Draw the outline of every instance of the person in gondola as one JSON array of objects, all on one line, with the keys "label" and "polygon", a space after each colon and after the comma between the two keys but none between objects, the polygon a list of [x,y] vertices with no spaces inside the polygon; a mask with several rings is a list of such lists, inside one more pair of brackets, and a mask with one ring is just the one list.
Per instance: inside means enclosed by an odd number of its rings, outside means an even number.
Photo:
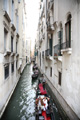
[{"label": "person in gondola", "polygon": [[44,97],[43,100],[44,105],[43,109],[44,111],[47,110],[48,106],[49,98],[48,97]]},{"label": "person in gondola", "polygon": [[45,89],[45,87],[46,81],[43,74],[42,73],[41,82],[42,80],[44,91]]},{"label": "person in gondola", "polygon": [[38,69],[35,69],[34,72],[35,73],[39,74],[39,73]]},{"label": "person in gondola", "polygon": [[41,109],[42,110],[44,105],[43,101],[41,97],[40,97],[36,99],[36,104],[38,108],[38,110]]}]

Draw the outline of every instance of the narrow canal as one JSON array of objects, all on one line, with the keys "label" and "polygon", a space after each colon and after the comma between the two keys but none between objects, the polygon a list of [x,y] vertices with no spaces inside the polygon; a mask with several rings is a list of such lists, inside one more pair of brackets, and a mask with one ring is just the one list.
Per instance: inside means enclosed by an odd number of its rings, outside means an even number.
[{"label": "narrow canal", "polygon": [[33,84],[32,83],[31,77],[32,71],[32,65],[27,65],[24,71],[23,72],[18,84],[16,87],[16,88],[12,97],[4,113],[4,115],[3,115],[1,120],[35,120],[35,93],[36,93],[35,89],[34,89],[37,83],[37,82]]},{"label": "narrow canal", "polygon": [[[9,103],[1,119],[2,120],[35,120],[35,101],[36,91],[35,89],[37,85],[37,80],[32,83],[32,79],[31,76],[33,72],[32,69],[32,65],[27,65],[23,72],[21,77],[17,85],[15,90]],[[53,99],[52,102],[55,116],[55,120],[67,120],[69,120],[65,118],[63,119],[62,119],[61,115],[60,115],[58,110],[54,102],[53,103]]]}]

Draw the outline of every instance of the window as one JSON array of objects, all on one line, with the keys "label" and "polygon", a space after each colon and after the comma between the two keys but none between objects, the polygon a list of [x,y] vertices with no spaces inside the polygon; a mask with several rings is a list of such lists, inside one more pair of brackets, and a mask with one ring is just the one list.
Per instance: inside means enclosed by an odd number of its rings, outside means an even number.
[{"label": "window", "polygon": [[41,52],[40,54],[40,67],[41,65]]},{"label": "window", "polygon": [[59,30],[58,35],[59,47],[58,55],[62,56],[61,55],[61,47],[63,40],[63,31],[62,24],[60,24],[60,32]]},{"label": "window", "polygon": [[11,52],[13,52],[13,37],[11,35]]},{"label": "window", "polygon": [[17,52],[17,41],[16,43],[16,54]]},{"label": "window", "polygon": [[4,72],[5,80],[9,75],[9,64],[7,64],[4,68]]},{"label": "window", "polygon": [[27,55],[26,57],[26,64],[27,62]]},{"label": "window", "polygon": [[7,39],[7,35],[8,33],[6,29],[4,29],[4,51],[6,51]]},{"label": "window", "polygon": [[52,46],[53,42],[53,37],[51,33],[51,39],[49,39],[49,48],[50,52],[49,50],[49,55],[52,56],[52,52],[53,50]]},{"label": "window", "polygon": [[16,68],[17,70],[17,65],[18,61],[16,61]]},{"label": "window", "polygon": [[14,63],[11,64],[11,70],[13,74],[14,71]]},{"label": "window", "polygon": [[52,67],[50,67],[50,77],[52,77]]},{"label": "window", "polygon": [[59,72],[59,77],[58,84],[61,85],[61,80],[62,74],[63,73]]},{"label": "window", "polygon": [[68,47],[66,48],[71,47],[71,14],[70,14],[67,19],[67,23],[65,25],[65,33],[66,43],[66,47]]}]

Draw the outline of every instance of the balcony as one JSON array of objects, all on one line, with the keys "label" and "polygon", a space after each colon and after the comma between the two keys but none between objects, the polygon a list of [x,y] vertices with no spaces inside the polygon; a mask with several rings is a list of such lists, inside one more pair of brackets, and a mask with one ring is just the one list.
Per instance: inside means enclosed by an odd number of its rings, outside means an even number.
[{"label": "balcony", "polygon": [[47,49],[46,51],[45,49],[45,54],[46,58],[51,59],[49,60],[53,60],[52,55],[52,50],[51,49]]},{"label": "balcony", "polygon": [[11,27],[14,32],[16,29],[14,24],[12,23],[11,22]]},{"label": "balcony", "polygon": [[5,9],[4,12],[4,17],[8,20],[6,21],[11,22],[10,16],[9,15],[7,11]]},{"label": "balcony", "polygon": [[68,41],[61,44],[61,54],[63,54],[64,52],[68,52],[66,53],[71,54],[72,53],[71,42]]},{"label": "balcony", "polygon": [[71,54],[72,53],[72,49],[69,41],[66,42],[61,44],[62,45],[58,44],[55,46],[54,47],[54,59],[58,59],[59,60],[60,58],[60,62],[62,58],[59,56],[63,56],[61,55],[65,52],[67,52],[67,54]]},{"label": "balcony", "polygon": [[54,59],[58,59],[59,56],[61,56],[61,46],[58,44],[54,46]]},{"label": "balcony", "polygon": [[19,33],[17,31],[16,36],[18,39],[19,37]]},{"label": "balcony", "polygon": [[40,45],[42,42],[42,38],[40,38],[39,41]]},{"label": "balcony", "polygon": [[16,53],[15,52],[11,52],[11,57],[15,56]]},{"label": "balcony", "polygon": [[19,53],[16,53],[16,57],[19,57]]},{"label": "balcony", "polygon": [[49,32],[53,32],[54,30],[54,26],[49,22],[47,22],[47,31]]}]

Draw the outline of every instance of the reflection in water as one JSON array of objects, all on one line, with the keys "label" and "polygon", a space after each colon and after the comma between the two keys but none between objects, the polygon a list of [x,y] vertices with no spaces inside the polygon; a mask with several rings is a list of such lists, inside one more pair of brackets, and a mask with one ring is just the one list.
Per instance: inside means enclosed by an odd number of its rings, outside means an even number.
[{"label": "reflection in water", "polygon": [[37,84],[36,80],[32,86],[32,82],[31,78],[32,70],[32,66],[30,65],[28,65],[25,69],[20,79],[18,84],[12,97],[6,109],[6,111],[5,111],[3,116],[1,120],[35,120],[35,94],[36,92],[34,88],[35,88]]}]

